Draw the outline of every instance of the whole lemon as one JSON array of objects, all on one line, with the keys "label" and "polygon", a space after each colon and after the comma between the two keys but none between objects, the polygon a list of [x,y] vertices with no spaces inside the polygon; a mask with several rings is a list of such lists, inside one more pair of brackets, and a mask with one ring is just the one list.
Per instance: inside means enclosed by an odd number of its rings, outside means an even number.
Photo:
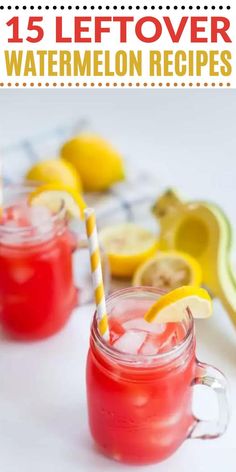
[{"label": "whole lemon", "polygon": [[61,157],[74,165],[80,176],[85,190],[90,191],[97,191],[106,190],[116,182],[124,179],[125,175],[123,161],[121,156],[109,143],[98,136],[90,134],[82,134],[66,142],[61,149]]},{"label": "whole lemon", "polygon": [[82,192],[82,185],[81,180],[76,170],[73,165],[66,161],[62,159],[50,159],[48,160],[44,160],[37,163],[33,166],[29,170],[26,175],[27,180],[35,181],[43,183],[53,183],[62,184],[67,186],[77,191]]}]

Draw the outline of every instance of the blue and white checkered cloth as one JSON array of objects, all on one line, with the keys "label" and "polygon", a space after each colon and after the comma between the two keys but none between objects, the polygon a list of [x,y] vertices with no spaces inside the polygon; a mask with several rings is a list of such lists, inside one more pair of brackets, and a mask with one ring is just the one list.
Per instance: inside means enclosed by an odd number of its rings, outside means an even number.
[{"label": "blue and white checkered cloth", "polygon": [[[126,181],[115,185],[108,191],[103,193],[87,194],[85,197],[87,203],[95,207],[99,224],[104,225],[116,222],[129,221],[142,222],[148,227],[156,225],[152,218],[149,209],[162,189],[158,182],[146,172],[138,172],[131,168]],[[14,183],[22,181],[28,169],[36,162],[44,158],[58,155],[58,151],[64,141],[87,128],[88,126],[85,120],[79,120],[68,126],[60,126],[15,143],[4,148],[0,151],[3,157],[4,177],[5,183]]]}]

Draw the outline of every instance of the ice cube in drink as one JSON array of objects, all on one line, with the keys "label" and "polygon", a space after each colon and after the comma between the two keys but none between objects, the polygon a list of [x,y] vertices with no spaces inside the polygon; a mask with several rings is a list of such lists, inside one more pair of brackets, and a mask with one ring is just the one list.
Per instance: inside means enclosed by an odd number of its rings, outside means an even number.
[{"label": "ice cube in drink", "polygon": [[140,316],[137,316],[137,311],[128,310],[128,312],[120,318],[116,318],[115,314],[109,318],[110,334],[110,344],[116,349],[121,352],[129,354],[152,355],[169,351],[184,338],[185,332],[183,325],[180,323],[169,323],[165,324],[153,323],[148,323],[144,318],[145,311],[140,313]]}]

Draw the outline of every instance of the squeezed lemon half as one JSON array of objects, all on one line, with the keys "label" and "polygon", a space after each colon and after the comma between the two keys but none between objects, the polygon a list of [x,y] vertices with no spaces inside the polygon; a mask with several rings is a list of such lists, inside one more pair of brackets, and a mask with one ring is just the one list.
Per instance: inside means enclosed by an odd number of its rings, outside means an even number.
[{"label": "squeezed lemon half", "polygon": [[133,223],[125,223],[107,227],[102,230],[99,235],[100,241],[104,248],[104,249],[108,256],[111,272],[112,275],[118,277],[132,277],[137,267],[147,259],[153,256],[157,250],[157,240],[155,235],[149,231]]},{"label": "squeezed lemon half", "polygon": [[196,259],[185,253],[178,251],[158,251],[156,255],[139,266],[133,277],[133,286],[152,286],[169,291],[184,285],[200,286],[202,277],[200,264],[196,260]]}]

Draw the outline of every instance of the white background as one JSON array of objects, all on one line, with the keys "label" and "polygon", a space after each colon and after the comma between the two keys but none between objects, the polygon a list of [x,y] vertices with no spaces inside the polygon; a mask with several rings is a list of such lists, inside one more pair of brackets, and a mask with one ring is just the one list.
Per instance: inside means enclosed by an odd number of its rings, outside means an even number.
[{"label": "white background", "polygon": [[[8,143],[78,117],[87,118],[92,128],[111,140],[122,152],[130,169],[135,165],[156,174],[157,181],[167,185],[175,185],[186,198],[203,198],[215,201],[223,207],[236,228],[235,198],[236,166],[235,159],[236,139],[235,126],[236,91],[126,91],[69,91],[10,91],[0,91],[0,118],[2,143]],[[2,336],[0,343],[0,471],[7,472],[94,472],[137,470],[105,459],[96,453],[90,438],[87,423],[84,378],[84,368],[88,344],[89,326],[93,308],[89,306],[74,312],[65,330],[51,339],[37,343],[21,344],[8,341]],[[161,464],[137,469],[146,471],[175,472],[205,472],[209,470],[235,472],[236,458],[235,438],[236,434],[236,334],[219,303],[215,301],[215,317],[197,326],[198,355],[201,360],[214,364],[228,375],[232,393],[232,416],[230,426],[224,437],[213,441],[186,441],[173,457]],[[205,391],[199,393],[198,410],[211,418],[215,411],[215,398]]]},{"label": "white background", "polygon": [[[218,88],[221,81],[224,85],[228,82],[235,88],[235,56],[234,52],[235,46],[235,3],[231,0],[216,0],[212,2],[204,0],[192,0],[188,2],[181,0],[165,0],[161,2],[141,0],[134,2],[127,0],[118,0],[112,3],[98,0],[83,1],[69,0],[65,2],[41,0],[42,11],[37,9],[38,4],[34,5],[34,10],[21,10],[23,5],[29,6],[35,3],[30,0],[20,0],[14,4],[21,6],[19,10],[5,8],[0,15],[1,40],[0,47],[0,81],[4,82],[6,88],[8,82],[18,82],[21,88],[24,81],[28,84],[41,82],[44,88],[46,82],[53,83],[70,82],[74,84],[78,81],[82,87],[84,82],[94,82],[97,88],[100,81],[105,88],[106,82],[117,82],[119,87],[123,81],[126,87],[129,82],[133,84],[147,82],[149,86],[153,81],[157,88],[159,82],[170,83],[172,88],[175,81],[180,88],[182,82],[186,82],[186,89],[190,81],[195,87],[197,82],[210,84],[214,82]],[[79,78],[69,77],[47,77],[46,71],[44,77],[23,77],[23,73],[18,77],[7,77],[6,72],[4,56],[2,52],[7,49],[24,50],[76,50],[109,50],[113,53],[119,49],[130,50],[143,50],[143,70],[142,77],[131,77],[127,76],[121,77],[83,77]],[[149,77],[149,49],[156,50],[220,50],[230,50],[232,54],[232,62],[233,68],[232,75],[228,77],[209,77],[209,69],[205,67],[200,77],[162,77]],[[118,33],[118,24],[110,23],[111,34],[104,34],[102,42],[97,44],[93,42],[93,21],[91,22],[90,33],[84,33],[85,37],[92,35],[92,43],[55,43],[55,24],[54,17],[63,16],[63,32],[65,36],[73,37],[73,16],[118,16],[123,15],[135,17],[134,24],[130,23],[127,29],[130,32],[127,43],[119,44]],[[192,16],[209,17],[209,21],[198,26],[206,26],[206,32],[201,33],[197,36],[210,38],[210,16],[224,16],[230,19],[231,25],[229,32],[232,43],[225,43],[220,36],[217,43],[206,42],[190,43],[190,21],[188,20],[181,39],[179,43],[173,43],[162,19],[163,15],[170,17],[176,31],[182,16]],[[144,43],[135,38],[134,27],[136,20],[145,16],[156,16],[162,24],[162,35],[156,43]],[[29,16],[43,16],[44,38],[38,43],[30,43],[25,41]],[[13,28],[7,28],[5,24],[15,15],[20,17],[20,34],[23,39],[23,43],[8,43],[9,32]],[[149,22],[144,28],[143,32],[149,37],[153,36],[154,30]],[[68,10],[68,6],[73,6],[80,5],[80,10]],[[151,10],[151,5],[162,6],[163,10]],[[126,7],[123,9],[112,10],[113,5]],[[2,2],[6,6],[12,3],[6,0]],[[45,10],[44,5],[49,5],[51,10]],[[90,10],[90,5],[95,6],[95,10]],[[53,4],[57,6],[57,10],[52,9]],[[231,10],[226,9],[227,4],[231,6]],[[223,10],[218,9],[219,5],[223,5]],[[193,6],[192,10],[187,9],[189,5]],[[203,9],[206,4],[209,8],[207,10]],[[87,6],[87,10],[83,10],[83,5]],[[128,6],[133,6],[132,10],[128,10]],[[174,10],[173,6],[178,6],[178,10]],[[65,10],[59,9],[62,4]],[[216,10],[210,9],[213,4]],[[171,8],[166,11],[167,4]],[[110,6],[110,10],[106,10],[106,6]],[[185,6],[185,10],[181,10],[181,6]],[[101,4],[102,10],[97,9]],[[141,9],[136,10],[137,4]],[[148,6],[147,11],[142,7]],[[201,9],[197,10],[198,5]]]}]

